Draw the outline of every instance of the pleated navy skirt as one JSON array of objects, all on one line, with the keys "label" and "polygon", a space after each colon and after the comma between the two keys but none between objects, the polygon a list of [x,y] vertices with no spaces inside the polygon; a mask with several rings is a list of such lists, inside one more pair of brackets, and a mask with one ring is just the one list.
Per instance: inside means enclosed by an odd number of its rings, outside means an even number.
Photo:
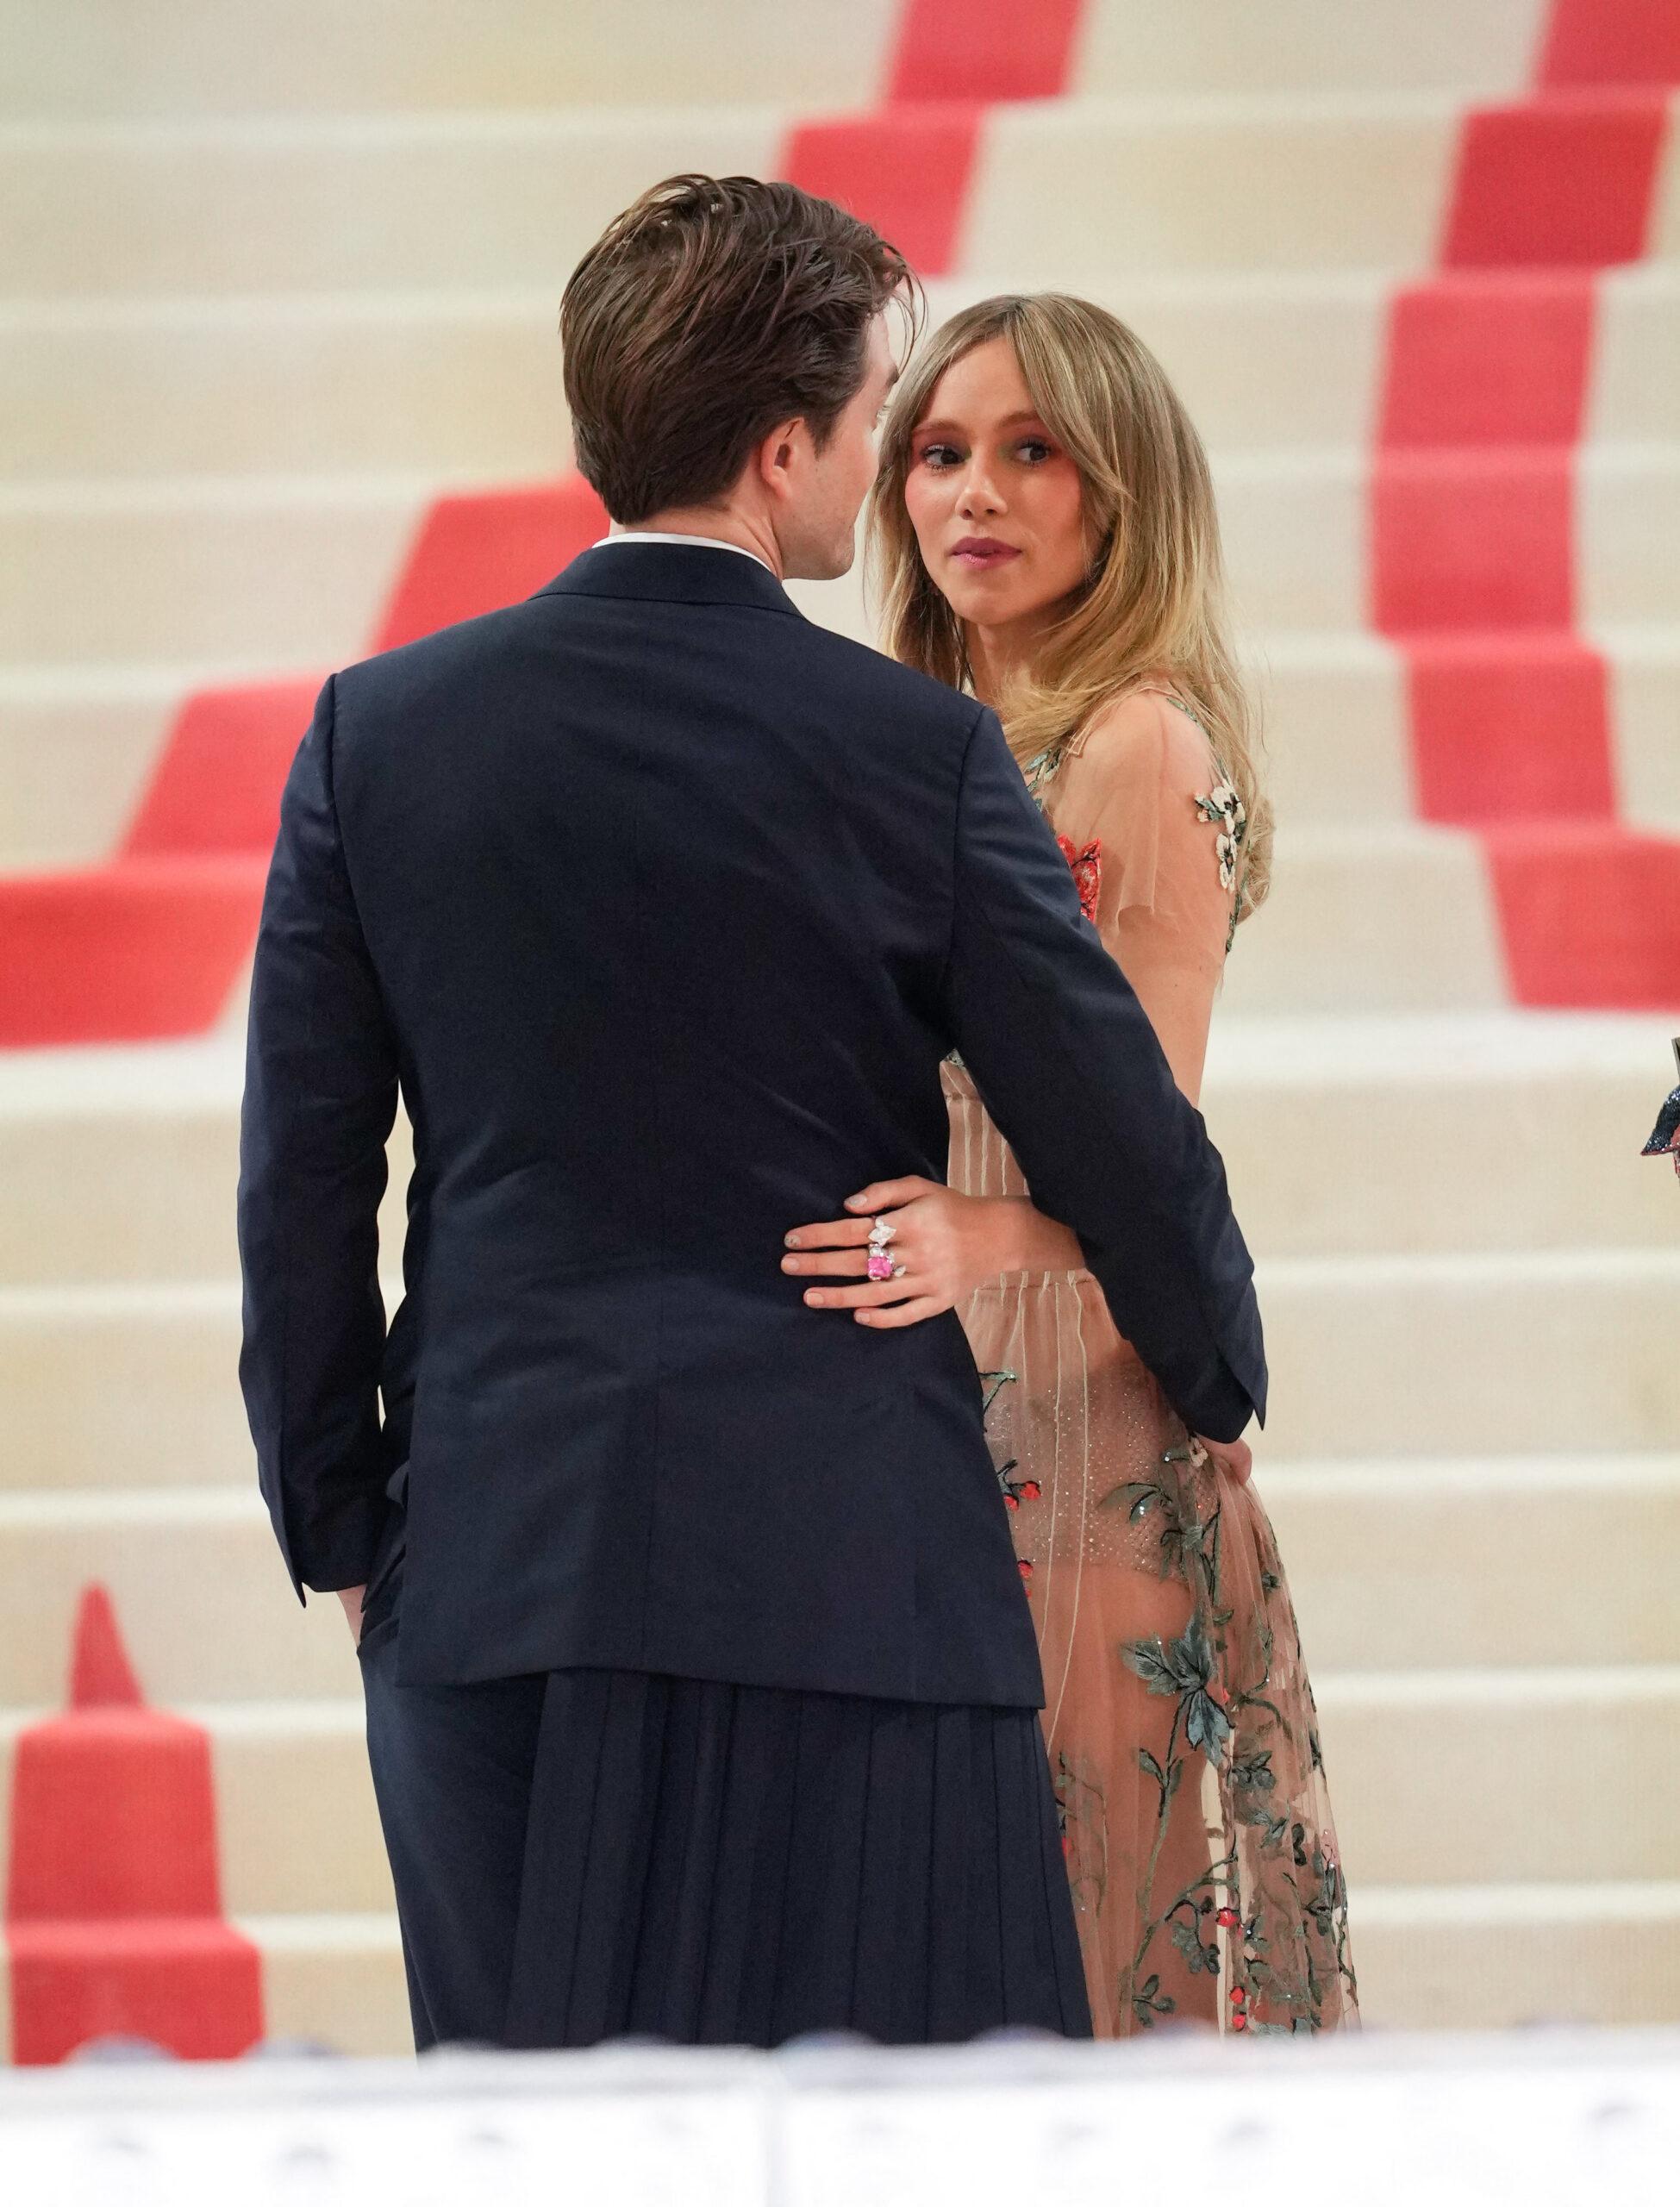
[{"label": "pleated navy skirt", "polygon": [[1039,1717],[1034,1710],[932,1705],[582,1668],[468,1686],[398,1686],[392,1677],[395,1622],[364,1640],[370,1753],[397,1895],[418,2048],[459,2039],[522,2048],[577,2047],[630,2034],[679,2042],[772,2046],[814,2029],[851,2029],[884,2042],[952,2041],[1009,2024],[1089,2036],[1090,2016]]}]

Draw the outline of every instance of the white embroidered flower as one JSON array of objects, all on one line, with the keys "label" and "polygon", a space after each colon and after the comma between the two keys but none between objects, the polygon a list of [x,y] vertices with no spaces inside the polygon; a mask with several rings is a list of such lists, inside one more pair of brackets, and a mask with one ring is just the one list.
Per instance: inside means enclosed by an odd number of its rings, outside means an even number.
[{"label": "white embroidered flower", "polygon": [[1246,826],[1246,811],[1234,787],[1223,780],[1207,797],[1197,797],[1194,801],[1202,818],[1223,829],[1215,843],[1221,886],[1229,891],[1236,880],[1239,854]]}]

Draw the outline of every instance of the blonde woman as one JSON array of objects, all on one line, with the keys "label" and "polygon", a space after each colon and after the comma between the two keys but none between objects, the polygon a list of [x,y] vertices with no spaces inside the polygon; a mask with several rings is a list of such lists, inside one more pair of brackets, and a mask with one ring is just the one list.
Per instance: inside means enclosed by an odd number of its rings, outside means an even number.
[{"label": "blonde woman", "polygon": [[[1039,1213],[965,1070],[949,1065],[950,1188],[916,1179],[879,1183],[849,1200],[855,1218],[796,1229],[786,1268],[817,1277],[807,1300],[884,1329],[959,1310],[988,1393],[988,1427],[1041,1646],[1048,1743],[1094,2019],[1100,2036],[1190,2017],[1240,2033],[1333,2027],[1357,2014],[1345,1900],[1309,1686],[1273,1534],[1250,1485],[1246,1448],[1208,1449],[1184,1428],[1113,1321],[1071,1232]],[[1201,441],[1158,361],[1115,317],[1076,297],[1041,295],[991,299],[954,316],[914,360],[890,402],[874,501],[872,550],[891,653],[992,705],[1073,870],[1085,910],[1148,1012],[1180,1088],[1197,1100],[1213,1006],[1235,928],[1266,896],[1272,823],[1258,778],[1251,709],[1226,638],[1217,516]],[[887,1216],[900,1277],[871,1282],[865,1237],[876,1216]]]}]

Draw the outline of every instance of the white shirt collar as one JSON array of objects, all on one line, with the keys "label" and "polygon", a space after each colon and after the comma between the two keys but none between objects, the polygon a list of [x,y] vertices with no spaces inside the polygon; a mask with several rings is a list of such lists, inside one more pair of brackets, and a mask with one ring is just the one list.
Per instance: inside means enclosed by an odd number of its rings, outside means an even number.
[{"label": "white shirt collar", "polygon": [[616,532],[600,540],[592,548],[624,544],[665,544],[726,550],[753,560],[773,575],[773,571],[759,555],[739,545],[726,541],[693,534],[659,532],[632,529]]}]

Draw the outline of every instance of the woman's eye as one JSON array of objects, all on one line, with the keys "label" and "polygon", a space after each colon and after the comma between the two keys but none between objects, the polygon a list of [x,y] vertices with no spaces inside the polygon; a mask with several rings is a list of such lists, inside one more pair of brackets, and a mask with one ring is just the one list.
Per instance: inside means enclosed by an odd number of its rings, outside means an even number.
[{"label": "woman's eye", "polygon": [[1032,465],[1038,465],[1052,456],[1053,449],[1046,440],[1036,438],[1029,438],[1022,441],[1016,449]]},{"label": "woman's eye", "polygon": [[959,464],[959,455],[949,445],[930,444],[922,448],[919,455],[921,463],[937,470]]}]

